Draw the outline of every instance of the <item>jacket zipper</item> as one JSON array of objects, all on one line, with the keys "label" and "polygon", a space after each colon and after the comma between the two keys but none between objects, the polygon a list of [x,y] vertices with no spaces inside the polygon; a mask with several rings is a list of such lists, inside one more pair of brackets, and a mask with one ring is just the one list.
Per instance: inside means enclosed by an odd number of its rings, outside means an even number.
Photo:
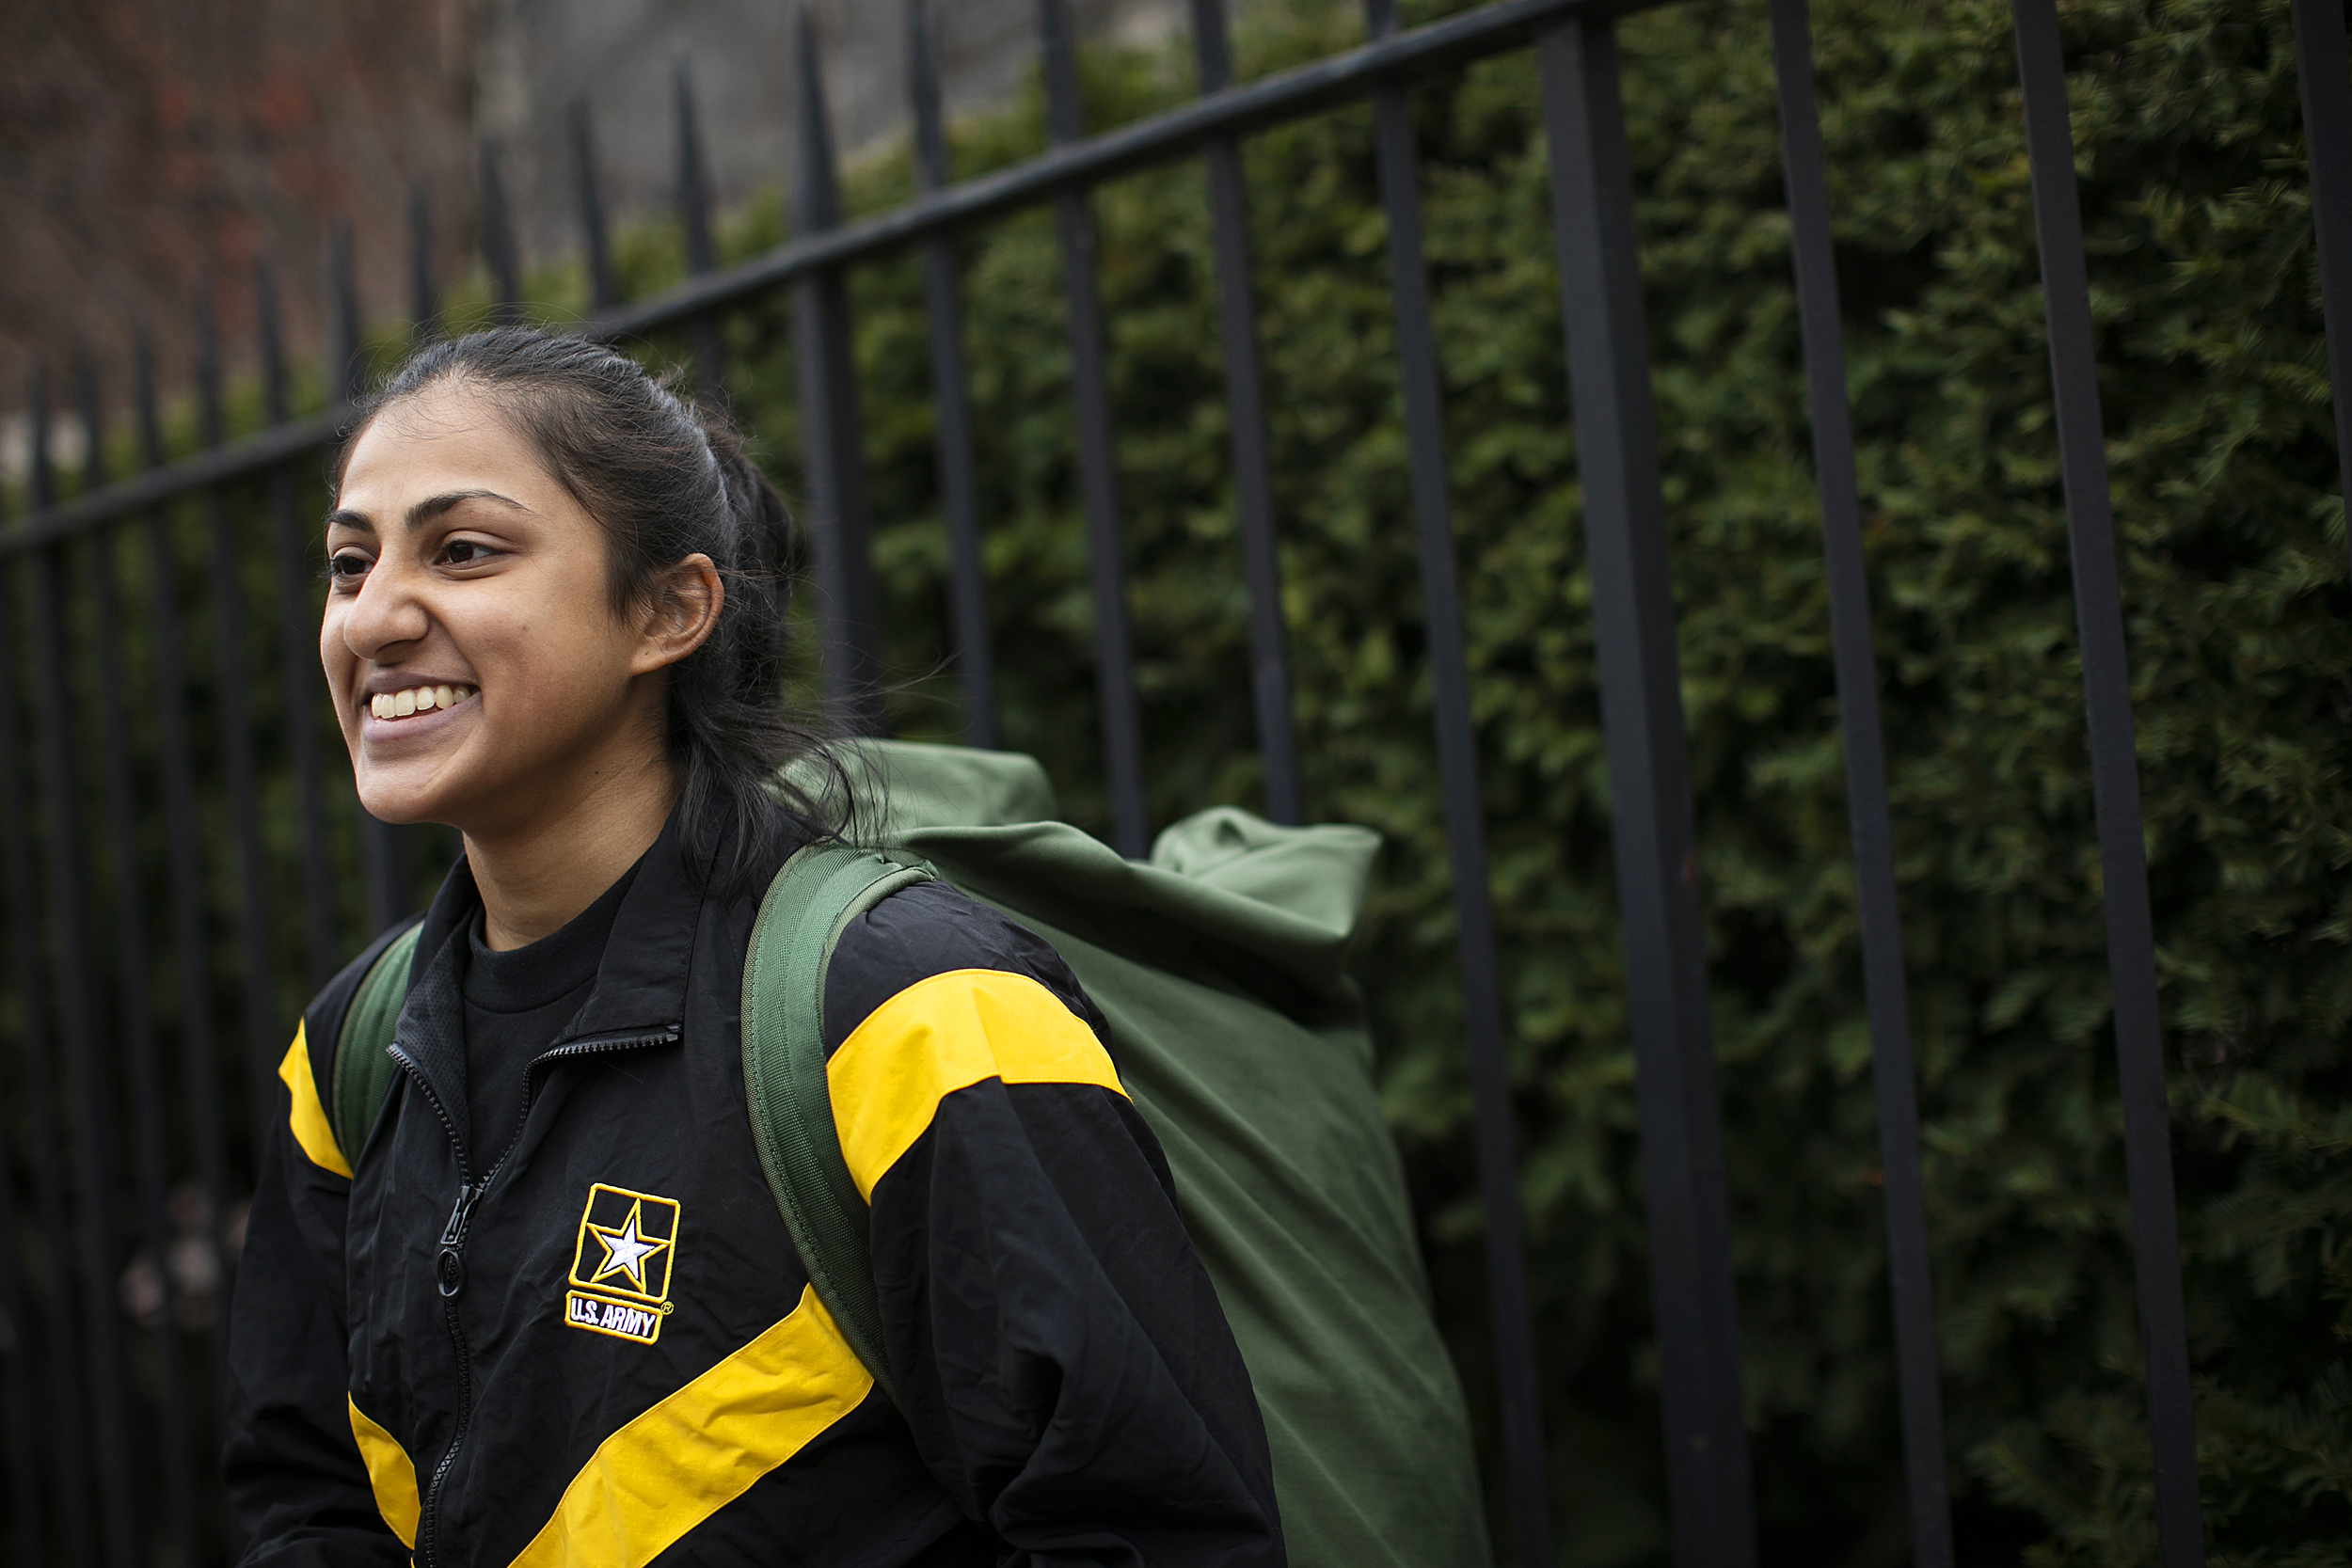
[{"label": "jacket zipper", "polygon": [[555,1061],[581,1055],[675,1042],[681,1027],[675,1024],[652,1033],[592,1037],[558,1045],[536,1057],[526,1067],[522,1110],[507,1144],[478,1181],[471,1179],[466,1148],[452,1116],[411,1059],[395,1040],[390,1053],[422,1091],[450,1138],[461,1188],[438,1242],[434,1275],[443,1302],[444,1325],[457,1357],[459,1405],[453,1435],[434,1471],[420,1510],[416,1559],[421,1568],[435,1568],[438,1561],[438,1524],[447,1481],[469,1431],[472,1403],[470,1353],[458,1315],[458,1299],[465,1286],[464,1248],[473,1212],[520,1137],[538,1086],[541,1068]]}]

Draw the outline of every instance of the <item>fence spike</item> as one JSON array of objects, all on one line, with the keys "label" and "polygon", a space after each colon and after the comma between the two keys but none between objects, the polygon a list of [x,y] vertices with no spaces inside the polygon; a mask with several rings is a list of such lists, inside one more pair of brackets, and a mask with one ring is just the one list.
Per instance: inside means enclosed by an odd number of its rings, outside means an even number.
[{"label": "fence spike", "polygon": [[48,385],[45,366],[36,360],[29,369],[27,386],[27,411],[29,451],[29,499],[33,510],[40,510],[55,504],[56,498],[56,478],[53,466]]},{"label": "fence spike", "polygon": [[428,186],[421,180],[411,186],[409,209],[411,347],[421,346],[439,334],[439,306],[434,261],[431,200]]},{"label": "fence spike", "polygon": [[914,153],[917,188],[925,193],[944,188],[951,180],[937,66],[930,33],[928,0],[908,0],[907,7],[911,97],[915,123]]},{"label": "fence spike", "polygon": [[325,301],[327,347],[325,382],[326,399],[330,407],[345,406],[357,401],[364,389],[367,369],[364,363],[355,280],[351,220],[347,215],[335,218],[329,227],[326,257]]},{"label": "fence spike", "polygon": [[[816,547],[826,693],[845,727],[858,734],[878,734],[882,721],[877,699],[881,671],[876,604],[863,471],[863,445],[845,289],[837,269],[804,274],[794,285],[794,356],[810,517]],[[803,236],[832,228],[839,213],[815,31],[805,3],[796,0],[793,20],[798,139],[793,195],[796,231]]]},{"label": "fence spike", "polygon": [[503,150],[497,137],[483,137],[479,147],[479,176],[483,252],[492,284],[492,320],[501,325],[520,325],[523,316],[517,251],[502,169]]},{"label": "fence spike", "polygon": [[107,471],[103,436],[103,405],[94,356],[87,342],[77,343],[73,356],[78,409],[85,444],[82,481],[84,492],[93,491],[104,485]]},{"label": "fence spike", "polygon": [[591,107],[585,97],[574,97],[569,106],[569,127],[576,170],[580,221],[587,257],[592,309],[598,313],[610,309],[618,299],[612,272]]},{"label": "fence spike", "polygon": [[[991,750],[998,744],[994,674],[979,526],[976,464],[961,317],[960,281],[952,245],[945,233],[926,234],[922,246],[930,345],[939,483],[950,546],[950,608],[967,734],[973,745]],[[928,0],[907,0],[909,85],[916,129],[914,151],[917,188],[928,193],[946,187],[950,177],[937,71],[930,40]]]},{"label": "fence spike", "polygon": [[795,0],[794,12],[797,156],[795,169],[793,218],[795,233],[805,234],[834,228],[839,220],[838,188],[829,115],[813,21],[805,0]]},{"label": "fence spike", "polygon": [[715,253],[711,233],[707,181],[700,135],[691,64],[682,55],[674,62],[674,93],[677,140],[678,182],[677,198],[690,271],[696,275],[707,274],[715,267]]},{"label": "fence spike", "polygon": [[[678,154],[678,204],[690,274],[699,277],[715,270],[716,257],[710,224],[708,183],[705,169],[690,64],[682,55],[675,61],[674,83]],[[701,389],[711,402],[723,402],[723,362],[716,315],[707,311],[696,316],[691,323]]]},{"label": "fence spike", "polygon": [[150,469],[164,467],[167,457],[155,386],[153,340],[151,330],[143,325],[135,330],[133,360],[137,426],[142,465]]},{"label": "fence spike", "polygon": [[275,267],[266,257],[256,261],[254,281],[259,347],[263,386],[265,417],[271,424],[284,423],[289,419],[289,399],[279,298]]},{"label": "fence spike", "polygon": [[207,448],[217,448],[226,440],[222,372],[217,322],[212,298],[212,280],[208,276],[199,286],[193,312],[196,341],[195,373],[197,384],[200,442]]}]

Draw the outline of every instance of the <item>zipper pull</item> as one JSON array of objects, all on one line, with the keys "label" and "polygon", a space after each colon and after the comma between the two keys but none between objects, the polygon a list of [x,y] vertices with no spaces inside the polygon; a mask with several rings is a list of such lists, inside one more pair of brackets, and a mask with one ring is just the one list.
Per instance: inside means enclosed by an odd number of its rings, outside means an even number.
[{"label": "zipper pull", "polygon": [[461,1292],[465,1282],[465,1269],[461,1251],[472,1210],[482,1195],[482,1184],[464,1184],[440,1240],[440,1249],[437,1261],[437,1275],[439,1293],[446,1298],[453,1298]]}]

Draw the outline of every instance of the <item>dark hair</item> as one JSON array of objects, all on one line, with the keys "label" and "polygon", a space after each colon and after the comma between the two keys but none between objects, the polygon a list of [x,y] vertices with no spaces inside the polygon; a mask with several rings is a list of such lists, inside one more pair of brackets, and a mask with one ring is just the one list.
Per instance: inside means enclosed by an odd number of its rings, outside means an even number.
[{"label": "dark hair", "polygon": [[[357,439],[385,408],[439,387],[464,387],[487,396],[606,534],[612,607],[617,614],[644,606],[658,572],[696,552],[714,562],[725,591],[718,623],[702,646],[669,669],[666,744],[682,775],[683,847],[691,863],[723,894],[736,891],[755,866],[772,858],[787,825],[769,803],[775,799],[813,827],[846,811],[848,780],[824,749],[821,730],[794,723],[782,704],[782,657],[789,596],[802,563],[795,531],[785,502],[723,420],[698,409],[630,358],[600,343],[521,327],[501,327],[423,346],[358,408],[332,471],[336,489]],[[718,863],[723,837],[731,851]]]}]

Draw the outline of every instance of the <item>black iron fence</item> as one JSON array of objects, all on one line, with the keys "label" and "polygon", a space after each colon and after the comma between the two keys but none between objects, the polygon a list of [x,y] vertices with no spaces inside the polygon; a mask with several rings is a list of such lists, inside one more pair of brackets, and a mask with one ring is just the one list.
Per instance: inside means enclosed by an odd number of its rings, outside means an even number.
[{"label": "black iron fence", "polygon": [[[714,387],[729,309],[790,291],[807,520],[814,527],[821,624],[821,671],[834,696],[867,721],[882,671],[845,272],[882,256],[918,252],[929,305],[952,629],[968,735],[990,745],[998,734],[982,570],[980,504],[950,236],[1025,207],[1055,211],[1073,368],[1101,731],[1113,840],[1141,853],[1148,829],[1141,720],[1133,673],[1089,187],[1147,164],[1202,159],[1208,175],[1252,690],[1268,816],[1296,821],[1301,812],[1239,142],[1255,129],[1368,99],[1375,119],[1475,1113],[1509,1527],[1502,1549],[1523,1565],[1552,1555],[1441,409],[1407,85],[1476,57],[1532,47],[1537,58],[1603,699],[1615,859],[1636,1065],[1676,1560],[1734,1568],[1756,1557],[1668,559],[1614,26],[1637,4],[1512,0],[1400,30],[1391,0],[1369,0],[1361,48],[1240,86],[1232,81],[1222,0],[1192,0],[1197,102],[1089,137],[1063,0],[1040,0],[1049,149],[1011,168],[956,182],[919,0],[910,0],[910,59],[918,196],[879,215],[844,222],[810,25],[796,10],[801,148],[790,188],[794,239],[741,265],[720,268],[690,90],[678,87],[681,214],[690,278],[655,298],[616,298],[591,125],[573,124],[593,315],[584,330],[609,338],[675,336]],[[209,320],[199,320],[195,396],[203,451],[167,462],[150,356],[136,356],[135,397],[142,472],[105,471],[107,403],[87,363],[71,378],[88,450],[77,496],[63,502],[47,446],[52,387],[32,386],[30,513],[0,534],[0,879],[11,962],[0,978],[0,1340],[9,1551],[25,1564],[218,1561],[231,1550],[211,1457],[221,1421],[224,1294],[233,1272],[253,1130],[273,1086],[291,996],[414,902],[426,873],[403,834],[367,821],[324,750],[334,736],[314,671],[317,461],[357,389],[358,313],[345,242],[331,247],[327,407],[292,416],[274,285],[258,278],[262,430],[228,440],[221,356]],[[2120,591],[2055,0],[2014,1],[2088,709],[2151,1420],[2166,1568],[2203,1560],[2163,1062]],[[1768,0],[1847,762],[1915,1558],[1924,1568],[1953,1562],[1911,1046],[1860,515],[1805,0]],[[2339,388],[2352,387],[2352,80],[2342,9],[2333,0],[2295,0],[2331,367]],[[518,316],[523,301],[496,150],[485,149],[483,245],[495,311]],[[429,210],[417,198],[411,313],[421,332],[437,317]],[[2352,476],[2352,398],[2338,398],[2341,446]]]}]

